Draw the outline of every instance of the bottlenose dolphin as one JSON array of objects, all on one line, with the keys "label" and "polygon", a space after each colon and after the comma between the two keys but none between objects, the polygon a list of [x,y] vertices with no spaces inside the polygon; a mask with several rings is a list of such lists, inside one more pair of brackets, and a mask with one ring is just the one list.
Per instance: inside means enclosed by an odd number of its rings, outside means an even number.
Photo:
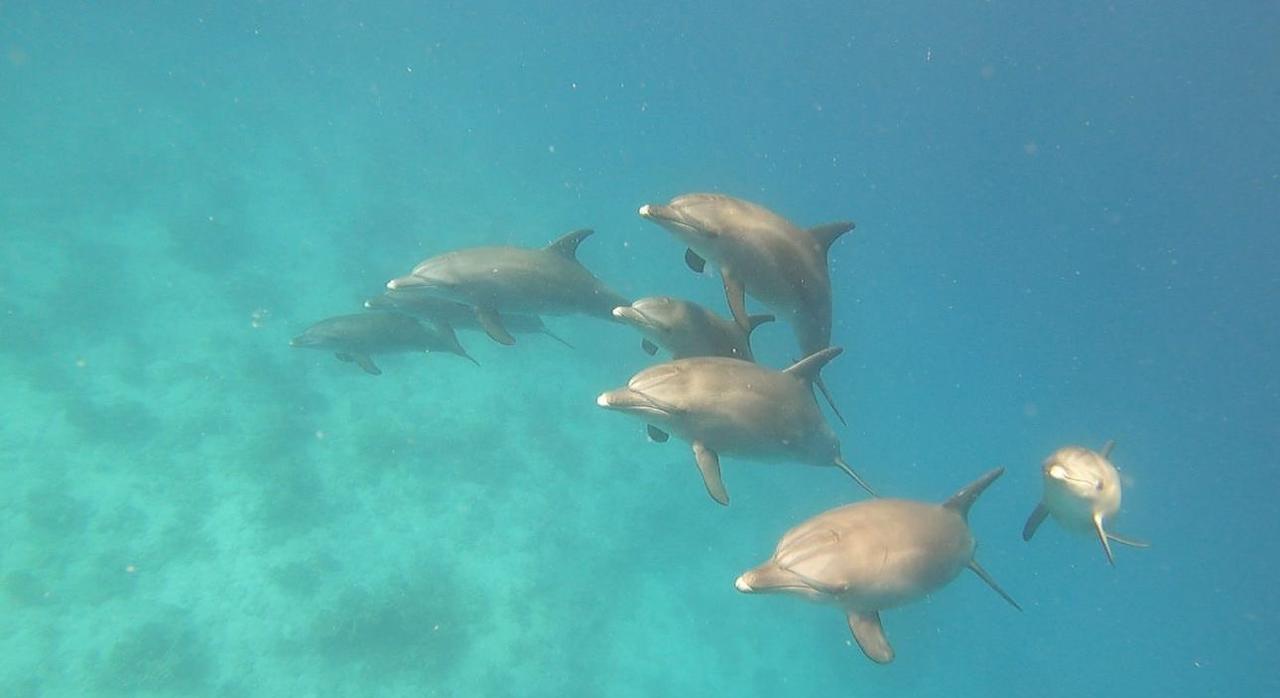
[{"label": "bottlenose dolphin", "polygon": [[1003,468],[990,471],[940,505],[899,499],[877,499],[838,507],[814,517],[785,533],[770,560],[739,576],[734,585],[742,593],[783,593],[838,606],[845,611],[852,635],[867,657],[880,664],[892,661],[895,653],[884,635],[878,612],[912,602],[949,584],[965,567],[971,570],[1015,608],[1022,609],[974,559],[975,542],[967,522],[968,511],[975,500],[1003,472]]},{"label": "bottlenose dolphin", "polygon": [[613,315],[625,323],[638,329],[645,337],[641,347],[652,357],[660,347],[668,350],[674,359],[708,356],[719,356],[753,360],[749,339],[752,329],[775,318],[770,315],[754,315],[750,317],[750,328],[744,329],[736,323],[725,319],[696,303],[666,296],[640,298],[629,306],[621,306],[613,309]]},{"label": "bottlenose dolphin", "polygon": [[612,309],[630,302],[606,286],[576,260],[576,250],[581,241],[594,232],[590,230],[576,230],[539,249],[504,246],[466,248],[427,259],[415,267],[411,274],[388,281],[387,287],[392,290],[410,289],[473,306],[478,320],[490,337],[503,344],[513,344],[515,340],[505,326],[500,313],[520,313],[544,315],[584,314],[613,321]]},{"label": "bottlenose dolphin", "polygon": [[329,318],[314,324],[289,342],[291,347],[320,349],[334,351],[337,358],[345,362],[354,362],[369,375],[381,375],[381,370],[373,363],[372,356],[377,354],[423,352],[443,352],[456,354],[478,364],[459,343],[455,333],[447,323],[436,323],[433,331],[414,318],[404,314],[391,312],[367,312]]},{"label": "bottlenose dolphin", "polygon": [[[729,306],[736,321],[746,330],[751,326],[745,305],[745,293],[753,296],[780,317],[791,322],[803,355],[810,355],[830,345],[832,317],[832,296],[827,258],[830,246],[842,235],[855,227],[853,222],[836,222],[805,230],[758,204],[722,194],[695,193],[678,196],[667,204],[644,204],[638,214],[670,231],[687,246],[686,263],[700,273],[708,259],[719,268]],[[844,421],[822,382],[817,383],[841,421]]]},{"label": "bottlenose dolphin", "polygon": [[1118,512],[1121,502],[1121,486],[1119,474],[1108,458],[1115,442],[1107,441],[1100,453],[1078,446],[1065,447],[1053,453],[1042,465],[1043,485],[1043,498],[1030,515],[1023,529],[1023,540],[1029,541],[1048,515],[1052,514],[1057,521],[1070,530],[1095,533],[1101,543],[1108,562],[1114,567],[1114,560],[1109,540],[1133,547],[1148,547],[1147,543],[1119,536],[1104,529],[1104,521]]},{"label": "bottlenose dolphin", "polygon": [[[382,295],[365,300],[364,307],[368,309],[402,312],[423,320],[449,323],[456,331],[485,331],[478,320],[475,309],[471,306],[422,293],[404,290],[396,291],[388,290]],[[572,349],[571,344],[551,331],[537,315],[503,314],[501,318],[502,325],[512,334],[543,334]]]},{"label": "bottlenose dolphin", "polygon": [[691,443],[696,462],[712,499],[727,506],[728,495],[721,478],[719,453],[768,462],[791,460],[814,465],[839,467],[869,493],[876,494],[842,458],[839,442],[815,402],[811,386],[822,367],[843,350],[832,346],[808,357],[780,372],[744,360],[720,357],[704,357],[681,359],[648,368],[632,377],[626,387],[600,394],[597,405],[635,416],[646,422],[649,436],[660,443],[668,439],[668,431]]}]

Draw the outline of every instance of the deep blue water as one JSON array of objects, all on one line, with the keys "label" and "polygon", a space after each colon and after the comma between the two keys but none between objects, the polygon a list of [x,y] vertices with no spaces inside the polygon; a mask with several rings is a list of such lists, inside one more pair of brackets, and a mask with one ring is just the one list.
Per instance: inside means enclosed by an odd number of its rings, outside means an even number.
[{"label": "deep blue water", "polygon": [[[661,3],[532,7],[517,3],[49,3],[0,3],[0,558],[0,695],[615,695],[1134,695],[1259,696],[1280,694],[1276,491],[1280,490],[1280,326],[1280,10],[1275,3],[1129,3],[1065,8],[1002,2],[863,7]],[[648,444],[639,423],[598,409],[593,400],[651,362],[630,330],[584,318],[547,319],[576,349],[533,337],[508,348],[465,334],[480,368],[450,356],[387,356],[376,379],[323,353],[289,349],[288,339],[316,319],[349,312],[427,255],[478,244],[540,245],[574,228],[596,228],[579,258],[624,295],[680,294],[725,312],[719,281],[684,268],[681,245],[635,210],[689,191],[721,191],[760,202],[802,225],[857,220],[831,253],[839,357],[824,373],[850,423],[836,428],[849,460],[886,495],[939,501],[996,464],[1009,469],[972,511],[981,562],[1026,608],[1017,614],[968,573],[925,601],[883,614],[898,660],[878,667],[861,656],[839,612],[788,598],[741,596],[732,583],[798,521],[863,496],[835,470],[725,460],[730,508],[709,501],[683,443]],[[1040,490],[1039,463],[1058,446],[1111,440],[1126,488],[1115,530],[1151,541],[1150,550],[1119,549],[1113,570],[1093,539],[1049,525],[1029,544],[1018,533]],[[796,353],[787,327],[773,324],[756,335],[761,361],[783,367]]]}]

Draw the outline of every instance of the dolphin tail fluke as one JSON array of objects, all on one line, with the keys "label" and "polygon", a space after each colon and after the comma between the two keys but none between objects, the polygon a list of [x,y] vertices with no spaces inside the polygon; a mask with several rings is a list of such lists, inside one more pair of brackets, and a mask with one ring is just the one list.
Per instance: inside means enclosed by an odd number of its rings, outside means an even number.
[{"label": "dolphin tail fluke", "polygon": [[852,478],[856,483],[873,497],[879,497],[878,493],[863,480],[842,457],[838,456],[834,460],[834,464]]},{"label": "dolphin tail fluke", "polygon": [[991,576],[976,560],[971,559],[967,566],[985,583],[1017,610],[1022,611],[1021,607]]},{"label": "dolphin tail fluke", "polygon": [[849,610],[847,614],[847,619],[850,630],[859,647],[869,659],[880,664],[886,664],[894,660],[895,653],[884,634],[878,611],[859,611]]},{"label": "dolphin tail fluke", "polygon": [[967,520],[967,515],[974,501],[998,478],[1004,473],[1004,468],[1000,467],[987,472],[977,480],[963,488],[945,502],[944,507],[956,511],[963,518]]},{"label": "dolphin tail fluke", "polygon": [[1115,565],[1114,558],[1110,544],[1108,535],[1104,529],[1101,514],[1096,514],[1093,518],[1093,522],[1096,533],[1104,551],[1104,553],[1109,564],[1114,567]]},{"label": "dolphin tail fluke", "polygon": [[1030,541],[1050,512],[1042,500],[1036,507],[1029,516],[1024,526],[1022,533],[1022,537],[1024,541]]}]

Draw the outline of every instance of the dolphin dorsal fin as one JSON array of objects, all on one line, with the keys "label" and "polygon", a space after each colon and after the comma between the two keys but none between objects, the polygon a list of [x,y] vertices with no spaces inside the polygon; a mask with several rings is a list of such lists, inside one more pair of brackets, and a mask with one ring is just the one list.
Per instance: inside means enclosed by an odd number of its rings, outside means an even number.
[{"label": "dolphin dorsal fin", "polygon": [[843,349],[839,347],[827,347],[804,358],[787,368],[783,372],[811,383],[816,380],[822,368],[833,359],[842,353]]},{"label": "dolphin dorsal fin", "polygon": [[971,506],[987,487],[1004,473],[1004,468],[1000,467],[988,472],[972,483],[963,488],[945,502],[942,506],[955,511],[963,518],[967,520],[967,516]]},{"label": "dolphin dorsal fin", "polygon": [[812,235],[819,250],[825,255],[829,250],[832,244],[842,235],[854,229],[855,225],[853,222],[845,221],[841,221],[817,226],[809,229],[808,232]]},{"label": "dolphin dorsal fin", "polygon": [[1108,440],[1103,446],[1099,452],[1103,458],[1109,458],[1110,454],[1113,449],[1115,445],[1115,440]]},{"label": "dolphin dorsal fin", "polygon": [[576,261],[576,251],[580,243],[586,238],[595,232],[591,229],[579,229],[566,234],[550,243],[543,249],[560,255],[568,259]]}]

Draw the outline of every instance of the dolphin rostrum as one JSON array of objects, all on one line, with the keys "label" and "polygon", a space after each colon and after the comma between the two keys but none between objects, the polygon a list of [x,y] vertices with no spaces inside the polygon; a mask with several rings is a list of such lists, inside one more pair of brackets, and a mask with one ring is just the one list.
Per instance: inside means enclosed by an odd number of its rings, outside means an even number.
[{"label": "dolphin rostrum", "polygon": [[876,499],[847,505],[821,513],[787,532],[780,540],[771,559],[739,576],[734,586],[742,593],[783,593],[842,608],[854,638],[867,657],[880,664],[892,661],[895,653],[884,634],[878,612],[913,602],[947,585],[967,567],[1015,608],[1022,609],[973,558],[976,544],[967,521],[969,508],[982,492],[1003,473],[1003,468],[990,471],[940,505],[902,499]]},{"label": "dolphin rostrum", "polygon": [[290,346],[334,351],[340,361],[355,363],[368,374],[380,376],[381,370],[373,363],[372,356],[380,354],[422,352],[443,352],[456,354],[478,364],[460,344],[452,328],[446,323],[435,323],[434,329],[429,328],[414,318],[404,314],[389,312],[368,312],[329,318],[316,323],[290,341]]},{"label": "dolphin rostrum", "polygon": [[814,400],[812,385],[822,367],[842,351],[832,346],[814,354],[779,372],[742,359],[707,357],[681,359],[653,366],[633,376],[625,387],[601,394],[596,400],[599,406],[632,415],[646,422],[649,436],[658,442],[667,441],[669,431],[690,443],[707,491],[714,500],[726,506],[729,498],[721,478],[720,453],[764,462],[795,461],[814,465],[839,467],[869,493],[876,494],[842,458],[839,442]]},{"label": "dolphin rostrum", "polygon": [[1108,562],[1115,566],[1110,541],[1134,547],[1148,547],[1147,543],[1120,536],[1105,530],[1103,522],[1118,512],[1121,502],[1121,482],[1117,471],[1108,458],[1115,442],[1107,441],[1100,453],[1075,445],[1056,450],[1042,465],[1043,484],[1044,488],[1042,500],[1031,513],[1023,529],[1023,540],[1030,541],[1038,528],[1049,514],[1066,528],[1080,532],[1093,532],[1099,538]]},{"label": "dolphin rostrum", "polygon": [[481,247],[461,249],[424,260],[409,275],[390,280],[386,286],[392,290],[409,289],[474,306],[477,319],[492,339],[504,344],[513,344],[515,340],[504,325],[501,313],[560,315],[579,313],[614,321],[612,309],[630,302],[606,286],[577,260],[576,251],[579,243],[594,232],[590,230],[576,230],[539,249],[504,246]]}]

